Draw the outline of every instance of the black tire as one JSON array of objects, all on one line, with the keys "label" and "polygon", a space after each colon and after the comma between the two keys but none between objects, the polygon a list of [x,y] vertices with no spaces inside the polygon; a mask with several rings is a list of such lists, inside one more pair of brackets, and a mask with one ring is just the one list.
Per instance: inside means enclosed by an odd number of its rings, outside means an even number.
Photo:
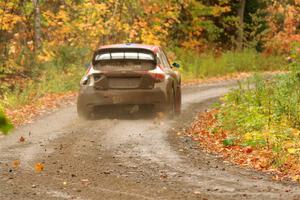
[{"label": "black tire", "polygon": [[169,104],[168,106],[167,113],[169,117],[170,118],[172,118],[170,119],[174,118],[175,114],[176,114],[175,109],[175,103],[176,105],[175,98],[175,92],[173,88],[172,88],[169,98]]}]

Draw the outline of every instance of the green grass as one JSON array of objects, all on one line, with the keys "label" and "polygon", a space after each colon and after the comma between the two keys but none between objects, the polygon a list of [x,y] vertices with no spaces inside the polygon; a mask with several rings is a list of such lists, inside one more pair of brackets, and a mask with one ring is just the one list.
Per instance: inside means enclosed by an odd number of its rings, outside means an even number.
[{"label": "green grass", "polygon": [[241,84],[239,88],[227,94],[223,99],[223,103],[219,108],[219,114],[217,115],[218,123],[218,128],[222,129],[229,133],[231,137],[235,138],[235,144],[242,146],[250,146],[257,149],[265,149],[272,152],[271,162],[275,167],[284,168],[284,166],[300,164],[300,78],[299,67],[293,68],[290,73],[286,74],[277,75],[271,79],[267,80],[258,75],[251,78],[247,84]]},{"label": "green grass", "polygon": [[[253,77],[245,84],[240,84],[239,88],[227,94],[223,99],[223,104],[220,109],[219,121],[223,128],[232,132],[235,136],[240,138],[241,143],[255,145],[267,145],[268,148],[273,148],[277,150],[283,148],[285,141],[294,142],[299,140],[300,128],[300,55],[297,51],[291,55],[293,61],[286,67],[289,69],[289,73],[281,74],[274,76],[270,79],[266,79],[258,75]],[[294,144],[294,146],[300,149],[300,143]]]},{"label": "green grass", "polygon": [[45,70],[38,80],[28,82],[26,86],[23,88],[16,87],[13,91],[7,92],[4,96],[2,101],[0,101],[0,107],[15,107],[26,104],[39,98],[46,94],[53,93],[61,93],[71,91],[75,91],[79,89],[79,83],[80,79],[83,74],[83,69],[77,67],[71,66],[64,72],[55,69],[51,69]]},{"label": "green grass", "polygon": [[53,93],[62,93],[72,91],[77,91],[79,88],[79,83],[81,78],[84,73],[85,69],[84,64],[88,59],[89,51],[85,49],[71,49],[66,47],[62,47],[57,50],[59,56],[47,62],[35,64],[32,68],[31,77],[29,81],[27,81],[26,85],[21,87],[17,85],[12,90],[1,88],[3,93],[2,98],[0,101],[0,110],[4,108],[13,108],[27,104],[36,100],[46,94]]},{"label": "green grass", "polygon": [[0,134],[3,133],[3,134],[7,134],[13,127],[9,120],[6,117],[2,111],[0,111]]},{"label": "green grass", "polygon": [[[230,52],[225,53],[214,61],[213,59],[209,59],[201,64],[202,67],[207,68],[211,62],[211,68],[222,71],[219,73],[226,73],[223,68],[219,68],[214,65],[225,66],[232,66],[230,72],[241,71],[259,71],[281,69],[287,69],[288,73],[279,74],[266,78],[258,73],[246,81],[240,83],[238,88],[228,93],[222,98],[222,102],[217,108],[217,114],[213,117],[217,121],[206,130],[212,134],[216,134],[209,129],[218,130],[217,134],[226,134],[227,139],[222,142],[224,146],[236,145],[242,147],[250,147],[257,150],[257,154],[268,160],[268,164],[263,166],[270,169],[274,167],[281,172],[289,174],[292,177],[296,177],[300,172],[300,74],[300,54],[298,47],[295,51],[291,52],[290,63],[286,64],[284,60],[278,56],[265,57],[252,51],[246,51],[238,53]],[[203,73],[209,71],[201,71]]]},{"label": "green grass", "polygon": [[222,76],[225,75],[240,72],[255,72],[262,71],[283,70],[287,64],[283,56],[271,55],[267,56],[250,49],[241,52],[231,51],[227,51],[218,56],[211,53],[199,54],[188,50],[176,49],[175,51],[177,61],[183,66],[180,70],[184,79],[202,79],[210,77]]}]

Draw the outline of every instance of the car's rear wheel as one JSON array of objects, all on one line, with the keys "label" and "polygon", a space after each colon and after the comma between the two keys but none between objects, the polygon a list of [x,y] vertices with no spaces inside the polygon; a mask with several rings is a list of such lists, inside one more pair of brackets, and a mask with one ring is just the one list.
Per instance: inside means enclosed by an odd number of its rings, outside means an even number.
[{"label": "car's rear wheel", "polygon": [[176,112],[175,113],[176,105],[175,96],[175,92],[173,88],[172,89],[170,93],[169,99],[169,103],[167,113],[170,118],[173,118],[175,116]]}]

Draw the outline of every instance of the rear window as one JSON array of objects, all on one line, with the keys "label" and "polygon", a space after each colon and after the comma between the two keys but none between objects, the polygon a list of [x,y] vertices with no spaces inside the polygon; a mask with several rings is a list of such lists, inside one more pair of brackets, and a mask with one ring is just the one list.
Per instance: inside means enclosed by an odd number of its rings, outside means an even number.
[{"label": "rear window", "polygon": [[133,60],[127,59],[117,60],[111,59],[113,60],[102,60],[96,64],[95,63],[94,67],[96,70],[115,71],[123,70],[132,71],[140,71],[151,70],[155,69],[155,63],[152,61],[147,60],[143,60],[131,59]]},{"label": "rear window", "polygon": [[143,70],[152,70],[155,68],[156,64],[156,58],[154,54],[150,51],[142,49],[110,49],[106,50],[101,50],[95,53],[93,59],[93,64],[96,70],[102,70],[115,71],[122,70],[131,70],[136,71]]},{"label": "rear window", "polygon": [[110,60],[123,60],[121,59],[130,60],[140,60],[151,61],[155,61],[153,54],[144,52],[103,52],[105,53],[100,53],[95,55],[94,60],[96,62],[98,62]]}]

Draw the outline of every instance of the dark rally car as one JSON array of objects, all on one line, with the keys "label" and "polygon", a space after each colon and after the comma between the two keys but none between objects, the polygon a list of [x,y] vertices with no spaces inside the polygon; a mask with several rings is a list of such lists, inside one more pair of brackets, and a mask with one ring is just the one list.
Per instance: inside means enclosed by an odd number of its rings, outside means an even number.
[{"label": "dark rally car", "polygon": [[77,104],[77,110],[80,117],[89,118],[96,108],[102,108],[114,105],[127,106],[152,106],[155,110],[167,113],[172,116],[180,113],[181,107],[181,78],[179,73],[172,69],[180,67],[177,63],[170,64],[166,55],[162,48],[158,46],[135,44],[115,44],[101,47],[95,52],[90,66],[86,74],[82,79],[80,83],[81,86]]}]

